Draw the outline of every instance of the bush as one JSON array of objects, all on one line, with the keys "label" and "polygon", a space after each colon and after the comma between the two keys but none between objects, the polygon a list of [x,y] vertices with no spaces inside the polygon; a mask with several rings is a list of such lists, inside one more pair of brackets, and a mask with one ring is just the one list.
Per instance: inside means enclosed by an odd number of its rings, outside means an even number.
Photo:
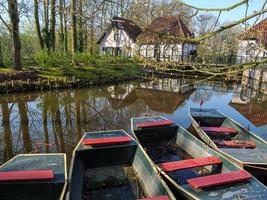
[{"label": "bush", "polygon": [[68,53],[54,52],[49,52],[46,50],[41,50],[43,51],[39,51],[34,55],[34,59],[37,64],[41,67],[45,68],[54,67],[68,67],[72,65],[72,62],[71,55],[67,54]]},{"label": "bush", "polygon": [[106,55],[102,56],[98,55],[91,55],[87,53],[77,53],[72,56],[71,55],[71,54],[59,52],[49,52],[45,50],[41,50],[43,51],[38,51],[34,56],[34,60],[37,64],[39,66],[43,68],[56,67],[68,68],[72,66],[83,65],[87,66],[91,66],[108,67],[108,66],[119,69],[120,68],[126,64],[132,64],[136,63],[135,61],[123,56],[116,56]]}]

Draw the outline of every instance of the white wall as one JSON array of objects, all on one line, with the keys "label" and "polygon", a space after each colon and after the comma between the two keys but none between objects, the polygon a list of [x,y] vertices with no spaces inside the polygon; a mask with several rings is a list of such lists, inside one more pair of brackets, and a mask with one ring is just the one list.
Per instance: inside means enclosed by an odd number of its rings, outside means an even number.
[{"label": "white wall", "polygon": [[[163,44],[159,45],[160,53],[160,60],[168,60],[177,61],[182,58],[181,57],[182,55],[184,56],[188,56],[191,50],[196,50],[197,48],[196,44],[186,43],[184,45],[180,44]],[[140,56],[147,58],[154,58],[154,51],[155,45],[141,45],[139,49],[139,52]]]},{"label": "white wall", "polygon": [[238,48],[237,59],[237,63],[244,63],[250,60],[256,58],[254,57],[260,58],[264,57],[264,51],[262,51],[258,49],[253,48],[253,46],[255,46],[257,47],[258,45],[256,40],[243,40],[239,43]]},{"label": "white wall", "polygon": [[[133,40],[129,38],[128,34],[123,30],[117,29],[119,30],[116,30],[112,29],[112,30],[106,33],[104,37],[100,43],[99,48],[100,55],[102,55],[104,54],[103,47],[111,47],[113,48],[118,47],[122,48],[123,54],[130,56],[133,56],[133,54],[136,50],[136,45],[133,41]],[[114,39],[114,35],[115,33],[119,33],[119,37],[118,41],[115,41]]]}]

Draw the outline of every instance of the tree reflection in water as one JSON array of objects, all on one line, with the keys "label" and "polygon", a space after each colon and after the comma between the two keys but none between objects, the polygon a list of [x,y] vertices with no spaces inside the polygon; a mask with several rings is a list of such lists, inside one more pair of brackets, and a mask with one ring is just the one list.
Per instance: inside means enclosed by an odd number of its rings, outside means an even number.
[{"label": "tree reflection in water", "polygon": [[[66,152],[69,160],[73,149],[85,131],[89,131],[113,129],[130,129],[130,118],[143,115],[145,113],[149,113],[168,116],[176,116],[177,110],[181,109],[183,113],[178,115],[186,118],[187,114],[186,108],[188,102],[198,101],[204,99],[208,99],[213,95],[213,91],[198,89],[194,92],[193,87],[190,82],[184,79],[158,79],[154,81],[142,83],[136,82],[96,88],[77,90],[71,90],[23,94],[5,95],[1,96],[0,101],[0,164],[19,153],[42,152]],[[182,85],[188,85],[185,87],[179,87]],[[224,94],[219,92],[218,94]],[[188,101],[189,97],[191,101]]]}]

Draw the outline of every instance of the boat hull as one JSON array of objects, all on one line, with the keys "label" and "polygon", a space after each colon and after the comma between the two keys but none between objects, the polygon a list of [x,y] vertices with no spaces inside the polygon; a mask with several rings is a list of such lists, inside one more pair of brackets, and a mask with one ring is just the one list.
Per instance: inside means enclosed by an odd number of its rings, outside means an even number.
[{"label": "boat hull", "polygon": [[[258,156],[257,154],[265,154],[267,153],[267,151],[264,150],[264,153],[261,152],[259,153],[254,154],[250,155],[250,153],[244,154],[243,157],[239,156],[237,153],[231,152],[231,149],[218,148],[218,147],[203,130],[202,130],[197,122],[191,114],[190,108],[189,111],[189,116],[192,122],[192,126],[199,137],[204,142],[218,152],[242,168],[246,170],[252,174],[260,180],[265,180],[262,182],[266,185],[267,181],[265,181],[267,174],[267,160],[266,158],[266,162],[262,161],[260,163],[256,161],[254,163],[253,160],[248,161],[244,161],[247,159],[244,157],[248,156],[253,157],[253,155],[256,157]],[[229,120],[231,120],[233,124],[237,124],[235,125],[241,128],[240,129],[246,130],[246,129],[236,122],[228,117],[220,113],[218,114],[222,115]],[[255,137],[266,147],[263,149],[266,149],[267,149],[267,143],[266,145],[264,141],[256,136]],[[202,108],[203,111],[206,108]],[[250,134],[252,134],[251,131]],[[246,150],[241,150],[244,151]]]},{"label": "boat hull", "polygon": [[[151,141],[150,142],[158,144],[157,140],[159,137],[155,140],[148,135],[146,135],[147,131],[148,130],[144,129],[143,136],[139,141],[142,147],[141,147],[148,155],[157,168],[177,199],[212,199],[216,200],[223,199],[235,199],[237,194],[239,198],[250,199],[263,199],[267,198],[267,188],[253,177],[250,181],[231,185],[226,185],[222,187],[212,187],[206,190],[197,190],[193,188],[187,183],[180,183],[178,179],[173,178],[183,176],[188,172],[184,171],[178,171],[177,177],[168,172],[164,172],[157,164],[163,163],[155,159],[154,155],[152,155],[148,148],[152,146],[147,145],[149,138],[142,138],[148,136],[149,136]],[[214,173],[223,173],[237,171],[241,168],[230,161],[224,156],[215,151],[202,142],[180,126],[176,125],[176,132],[171,142],[175,141],[176,146],[191,156],[191,158],[197,158],[209,156],[214,156],[222,160],[223,164],[222,168],[215,168],[205,167],[205,169],[210,170]],[[152,121],[146,117],[141,117],[139,118],[133,118],[131,121],[131,126],[133,134],[135,134],[137,128],[139,130],[139,135],[143,132],[135,125],[139,123],[143,123],[147,120],[148,121]],[[162,129],[154,126],[154,131],[150,130],[156,134],[161,134],[164,139],[165,133],[168,137],[169,135]],[[160,117],[154,117],[158,120],[163,120],[166,118]],[[181,150],[176,149],[175,152],[179,151]],[[162,162],[170,162],[165,160]],[[139,139],[137,135],[134,136]],[[176,161],[177,157],[176,159],[170,161]],[[167,144],[171,144],[168,141]],[[165,131],[168,130],[166,127]],[[224,196],[228,196],[227,198]]]},{"label": "boat hull", "polygon": [[[157,173],[156,169],[143,152],[132,137],[130,142],[125,144],[116,144],[100,146],[85,146],[80,142],[87,137],[91,137],[95,133],[86,133],[81,140],[73,152],[73,155],[70,170],[70,178],[69,191],[66,199],[77,200],[81,200],[84,193],[83,189],[85,180],[113,180],[110,186],[102,188],[102,186],[95,190],[91,185],[86,189],[90,189],[90,199],[103,199],[104,196],[96,198],[97,193],[93,193],[97,190],[105,192],[112,199],[131,199],[133,196],[131,192],[121,192],[115,191],[114,186],[120,180],[117,178],[113,178],[118,176],[118,174],[125,174],[113,169],[125,169],[126,166],[134,170],[137,178],[140,185],[140,189],[146,197],[154,197],[166,195],[171,199],[175,199],[168,187]],[[106,135],[114,135],[122,133],[130,137],[128,134],[121,130],[112,131],[98,132],[97,136]],[[103,185],[102,181],[96,181],[96,185]],[[94,171],[99,170],[97,177],[94,177]],[[89,176],[85,178],[84,174],[89,174]],[[119,197],[115,198],[115,196],[119,194]]]},{"label": "boat hull", "polygon": [[41,180],[31,181],[6,181],[0,183],[0,199],[3,200],[17,199],[22,200],[59,200],[57,199],[64,200],[65,191],[67,186],[66,158],[65,154],[19,154],[9,161],[0,167],[0,172],[4,172],[36,170],[53,170],[54,178],[48,181]]}]

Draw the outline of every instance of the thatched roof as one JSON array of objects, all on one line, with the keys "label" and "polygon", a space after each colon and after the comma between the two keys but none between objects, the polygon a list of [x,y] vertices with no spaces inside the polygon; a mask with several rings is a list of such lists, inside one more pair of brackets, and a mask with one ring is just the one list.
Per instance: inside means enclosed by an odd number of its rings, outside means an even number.
[{"label": "thatched roof", "polygon": [[139,35],[137,39],[137,43],[144,44],[148,44],[159,43],[168,41],[171,42],[175,41],[179,41],[179,37],[184,38],[193,37],[193,35],[182,21],[179,16],[167,16],[163,17],[160,17],[154,20],[143,33]]},{"label": "thatched roof", "polygon": [[267,108],[260,104],[251,102],[251,103],[245,105],[237,104],[230,103],[230,105],[234,108],[251,122],[257,127],[259,127],[267,124]]},{"label": "thatched roof", "polygon": [[107,29],[98,40],[98,44],[99,44],[108,32],[113,28],[124,30],[133,41],[136,41],[136,38],[142,33],[142,29],[132,21],[130,20],[119,17],[113,17],[110,24]]},{"label": "thatched roof", "polygon": [[258,40],[259,43],[265,45],[267,44],[267,18],[266,18],[260,22],[252,27],[252,28],[245,33],[244,38],[245,39],[249,40],[250,39],[254,40]]}]

